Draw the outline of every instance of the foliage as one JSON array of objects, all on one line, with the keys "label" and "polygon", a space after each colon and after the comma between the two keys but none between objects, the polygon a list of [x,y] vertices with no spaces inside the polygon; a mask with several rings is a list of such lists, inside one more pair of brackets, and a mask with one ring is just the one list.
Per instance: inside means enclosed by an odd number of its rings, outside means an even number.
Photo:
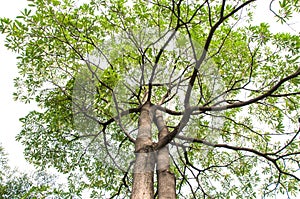
[{"label": "foliage", "polygon": [[[29,0],[28,6],[16,20],[0,18],[0,31],[6,35],[6,47],[18,54],[18,67],[20,76],[15,79],[16,92],[15,98],[26,103],[36,101],[43,111],[33,111],[21,119],[24,128],[16,138],[25,145],[26,159],[41,168],[52,166],[79,183],[70,187],[77,191],[90,190],[92,198],[112,197],[121,198],[130,196],[132,179],[131,173],[134,157],[134,145],[138,118],[141,107],[146,100],[151,101],[154,108],[163,111],[170,133],[170,139],[155,143],[155,151],[169,142],[171,148],[172,170],[176,175],[177,193],[179,198],[246,198],[269,197],[280,194],[291,198],[299,193],[299,99],[299,56],[300,42],[299,35],[290,33],[274,33],[270,31],[270,24],[262,23],[256,25],[252,23],[255,0],[225,1],[168,1],[162,0],[152,1],[94,0],[82,4],[69,0]],[[279,0],[279,10],[270,9],[282,23],[287,23],[293,14],[299,12],[299,2]],[[274,6],[278,1],[269,1]]]},{"label": "foliage", "polygon": [[1,199],[24,199],[33,198],[31,199],[40,198],[64,198],[69,197],[76,198],[76,194],[70,192],[65,190],[64,185],[59,184],[56,180],[57,176],[49,174],[43,171],[36,171],[30,174],[20,172],[16,169],[11,169],[8,164],[7,157],[1,145],[0,147],[0,156],[1,162],[0,166],[1,170],[0,177],[0,195]]}]

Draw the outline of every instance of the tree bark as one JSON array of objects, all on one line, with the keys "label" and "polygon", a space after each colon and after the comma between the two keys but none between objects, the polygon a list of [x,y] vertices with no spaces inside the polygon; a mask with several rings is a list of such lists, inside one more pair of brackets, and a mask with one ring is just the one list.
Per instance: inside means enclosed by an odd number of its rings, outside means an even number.
[{"label": "tree bark", "polygon": [[142,107],[140,116],[139,121],[139,125],[137,138],[135,144],[135,148],[136,158],[134,167],[133,180],[133,185],[131,199],[154,199],[154,174],[155,158],[153,148],[151,129],[152,118],[150,110],[150,103],[146,102]]},{"label": "tree bark", "polygon": [[[168,145],[166,145],[158,151],[157,156],[157,165],[158,187],[158,198],[161,199],[176,199],[176,191],[175,176],[174,174],[170,172],[170,164],[169,149]],[[159,132],[159,140],[163,139],[169,132],[167,127],[164,122],[161,111],[157,110],[156,111],[155,121]]]}]

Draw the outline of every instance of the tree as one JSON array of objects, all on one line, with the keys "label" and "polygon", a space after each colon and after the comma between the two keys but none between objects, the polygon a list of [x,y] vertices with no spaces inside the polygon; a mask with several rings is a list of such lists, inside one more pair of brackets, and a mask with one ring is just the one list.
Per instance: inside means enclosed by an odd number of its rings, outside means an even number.
[{"label": "tree", "polygon": [[38,170],[32,173],[25,173],[21,172],[16,169],[11,169],[8,163],[7,155],[1,145],[0,146],[0,192],[0,199],[17,199],[40,198],[65,198],[67,197],[78,198],[75,191],[66,191],[66,187],[64,185],[60,184],[56,181],[57,176],[48,174],[44,171],[40,171]]},{"label": "tree", "polygon": [[[253,24],[255,0],[225,1],[167,1],[161,0],[151,1],[91,0],[86,3],[77,3],[71,0],[30,0],[27,8],[14,20],[2,18],[0,29],[6,36],[6,47],[18,54],[18,65],[20,76],[16,78],[16,99],[27,103],[35,101],[42,111],[34,110],[22,119],[23,129],[16,138],[25,145],[25,154],[28,160],[42,169],[51,166],[68,175],[78,177],[78,191],[89,190],[92,198],[232,198],[268,198],[280,194],[290,198],[299,195],[299,110],[299,54],[300,42],[298,33],[272,33],[268,23]],[[270,3],[270,11],[279,22],[288,24],[293,15],[299,11],[299,1],[272,1]]]}]

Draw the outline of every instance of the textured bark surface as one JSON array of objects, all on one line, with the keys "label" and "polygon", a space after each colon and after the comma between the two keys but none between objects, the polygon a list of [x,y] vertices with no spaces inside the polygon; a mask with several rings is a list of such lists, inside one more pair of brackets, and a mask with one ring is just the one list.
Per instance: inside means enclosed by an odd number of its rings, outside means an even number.
[{"label": "textured bark surface", "polygon": [[[169,149],[167,145],[158,151],[157,158],[157,166],[158,186],[158,198],[161,199],[176,199],[176,193],[175,178],[174,174],[169,171],[170,167]],[[157,110],[156,113],[155,121],[159,131],[159,140],[163,139],[169,132],[164,122],[161,112]]]},{"label": "textured bark surface", "polygon": [[150,103],[146,103],[141,110],[141,114],[139,120],[139,126],[138,133],[135,145],[136,155],[136,159],[134,167],[134,171],[133,184],[131,199],[154,199],[154,185],[153,180],[154,174],[155,158],[154,153],[152,149],[151,130],[151,124],[152,120],[150,112]]},{"label": "textured bark surface", "polygon": [[175,177],[173,173],[172,173],[168,170],[162,170],[164,171],[158,170],[158,198],[161,199],[176,199],[175,181]]}]

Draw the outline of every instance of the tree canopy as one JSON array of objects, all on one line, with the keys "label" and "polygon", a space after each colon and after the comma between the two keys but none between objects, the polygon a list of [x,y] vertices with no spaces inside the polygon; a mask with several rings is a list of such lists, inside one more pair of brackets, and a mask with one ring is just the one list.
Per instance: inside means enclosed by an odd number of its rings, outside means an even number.
[{"label": "tree canopy", "polygon": [[13,169],[9,166],[7,155],[1,145],[0,146],[0,192],[1,199],[21,199],[52,198],[79,198],[79,196],[73,193],[76,192],[66,188],[67,187],[59,182],[57,176],[50,174],[45,171],[37,170],[31,173],[20,172],[17,168]]},{"label": "tree canopy", "polygon": [[[299,53],[300,47],[299,33],[271,32],[269,23],[253,23],[256,0],[227,0],[177,1],[155,0],[151,1],[91,0],[80,3],[72,0],[28,0],[28,6],[16,19],[0,18],[0,31],[6,35],[6,47],[17,53],[19,75],[15,80],[15,99],[27,103],[36,102],[41,110],[34,110],[20,120],[24,126],[17,138],[25,147],[26,160],[42,169],[52,167],[69,176],[71,189],[79,193],[88,190],[91,198],[128,198],[132,192],[133,177],[138,138],[143,132],[140,127],[144,128],[143,108],[149,103],[149,122],[153,124],[147,130],[152,132],[149,153],[154,154],[167,146],[170,160],[170,172],[174,173],[176,180],[176,193],[178,198],[271,198],[279,194],[289,198],[299,196],[300,174],[299,109],[300,93],[299,89],[300,77]],[[269,0],[269,10],[280,23],[289,24],[289,20],[300,11],[299,1]],[[163,137],[160,129],[166,129]]]}]

